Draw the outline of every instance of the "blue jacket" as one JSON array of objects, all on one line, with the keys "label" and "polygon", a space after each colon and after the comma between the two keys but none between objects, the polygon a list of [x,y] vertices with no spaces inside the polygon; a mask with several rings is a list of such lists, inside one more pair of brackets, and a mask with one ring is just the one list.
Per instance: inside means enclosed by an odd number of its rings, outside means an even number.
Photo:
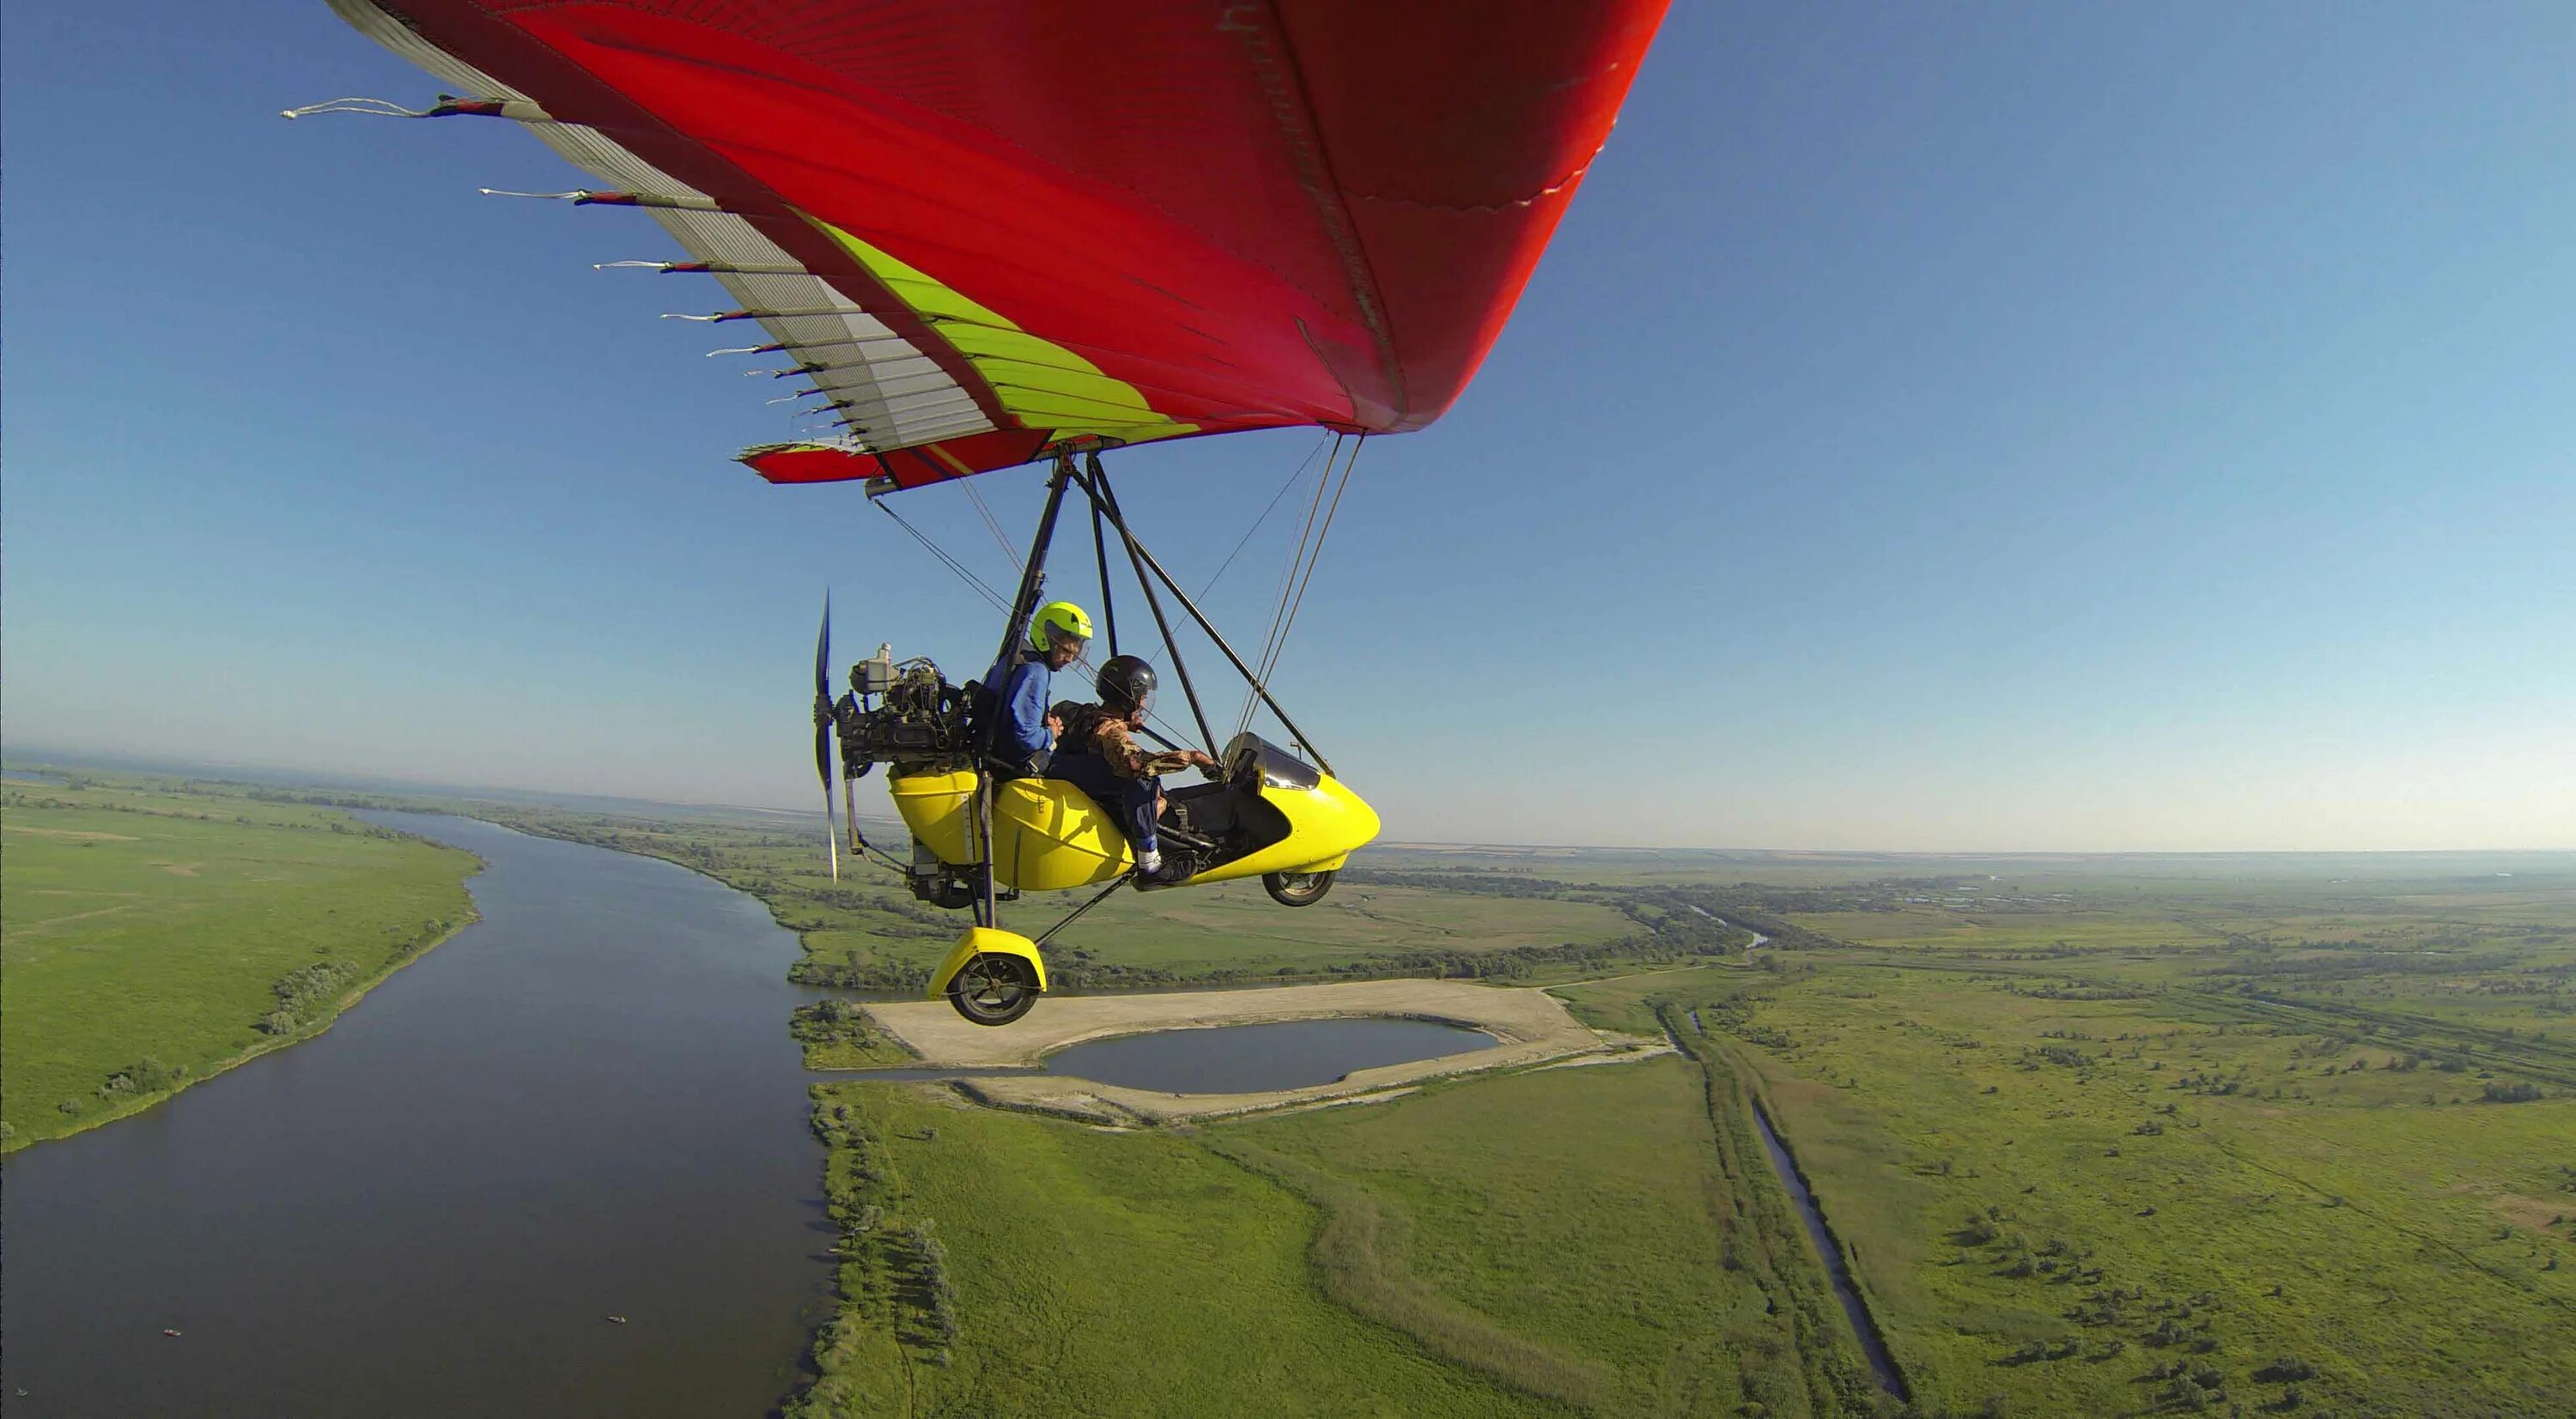
[{"label": "blue jacket", "polygon": [[1051,736],[1045,722],[1050,706],[1052,671],[1044,661],[1016,652],[994,665],[983,682],[993,693],[999,719],[994,732],[993,752],[1002,758],[1027,760],[1050,747]]}]

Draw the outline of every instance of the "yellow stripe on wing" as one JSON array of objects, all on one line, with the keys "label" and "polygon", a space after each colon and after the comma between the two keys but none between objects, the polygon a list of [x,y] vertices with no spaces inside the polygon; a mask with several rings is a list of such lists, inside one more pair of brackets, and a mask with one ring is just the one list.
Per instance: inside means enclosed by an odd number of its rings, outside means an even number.
[{"label": "yellow stripe on wing", "polygon": [[1194,433],[1198,429],[1154,410],[1134,386],[1112,377],[1072,351],[1034,335],[941,282],[830,223],[805,214],[805,219],[843,248],[958,351],[976,359],[1009,362],[1010,381],[992,386],[1003,409],[1027,428],[1052,431],[1057,436],[1096,435],[1130,443]]}]

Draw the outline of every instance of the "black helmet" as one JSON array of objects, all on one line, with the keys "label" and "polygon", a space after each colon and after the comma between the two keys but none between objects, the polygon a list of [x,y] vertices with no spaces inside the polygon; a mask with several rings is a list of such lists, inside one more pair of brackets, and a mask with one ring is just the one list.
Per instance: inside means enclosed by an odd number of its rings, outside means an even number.
[{"label": "black helmet", "polygon": [[1096,676],[1095,688],[1103,704],[1112,708],[1131,709],[1147,705],[1158,684],[1156,671],[1140,657],[1122,654],[1113,657],[1103,664]]}]

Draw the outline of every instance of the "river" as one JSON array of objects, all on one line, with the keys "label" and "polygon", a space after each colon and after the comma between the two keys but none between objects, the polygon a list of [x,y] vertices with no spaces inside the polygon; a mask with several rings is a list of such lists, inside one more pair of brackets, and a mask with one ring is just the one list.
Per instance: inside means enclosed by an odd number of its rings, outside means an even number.
[{"label": "river", "polygon": [[[1881,1388],[1901,1400],[1911,1397],[1903,1377],[1857,1289],[1845,1259],[1824,1220],[1821,1210],[1763,1108],[1757,1104],[1753,1108],[1755,1122],[1770,1161],[1827,1268],[1831,1285]],[[1772,939],[1755,931],[1744,953],[1749,963],[1754,951]],[[1694,904],[1689,909],[1721,926],[1730,924]],[[1695,1008],[1688,1013],[1694,1031],[1703,1028]]]},{"label": "river", "polygon": [[1910,1397],[1902,1375],[1857,1290],[1847,1264],[1795,1162],[1778,1137],[1764,1109],[1758,1104],[1753,1106],[1754,1119],[1770,1161],[1793,1202],[1828,1272],[1834,1292],[1881,1387],[1901,1400]]},{"label": "river", "polygon": [[[1744,958],[1749,964],[1753,958],[1753,951],[1770,942],[1772,938],[1762,933],[1753,931],[1749,928],[1744,928],[1752,937],[1744,949]],[[1723,919],[1694,904],[1687,904],[1690,910],[1722,927],[1731,925]]]},{"label": "river", "polygon": [[806,1337],[829,1303],[818,1145],[804,1123],[806,1074],[785,1024],[802,993],[783,979],[798,946],[756,900],[669,864],[447,817],[365,812],[360,817],[479,853],[489,866],[470,886],[483,919],[381,984],[322,1037],[254,1060],[129,1120],[13,1154],[0,1169],[7,1258],[0,1378],[10,1419],[47,1415],[760,1415],[796,1388]]}]

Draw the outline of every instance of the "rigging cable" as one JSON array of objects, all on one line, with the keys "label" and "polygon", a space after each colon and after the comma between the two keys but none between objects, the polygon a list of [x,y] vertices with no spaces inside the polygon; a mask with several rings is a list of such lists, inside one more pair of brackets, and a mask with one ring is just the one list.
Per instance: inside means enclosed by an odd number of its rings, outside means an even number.
[{"label": "rigging cable", "polygon": [[870,499],[872,505],[883,511],[935,557],[996,608],[1008,614],[1011,609],[1010,604],[957,559],[949,554],[881,499]]},{"label": "rigging cable", "polygon": [[1015,551],[986,503],[970,478],[955,479],[965,491],[1005,557],[1006,563],[1017,564],[1021,555]]},{"label": "rigging cable", "polygon": [[[1168,748],[1189,748],[1187,730],[1149,707],[1145,716],[1151,725],[1160,726],[1160,737]],[[1077,656],[1072,665],[1088,673],[1096,680],[1099,670],[1091,661],[1088,650]]]},{"label": "rigging cable", "polygon": [[1320,438],[1275,494],[1268,504],[1197,594],[1197,599],[1205,601],[1214,586],[1284,498],[1285,494],[1299,482],[1332,436],[1329,432]]},{"label": "rigging cable", "polygon": [[1262,678],[1265,682],[1278,663],[1302,604],[1303,597],[1319,562],[1326,538],[1337,514],[1339,504],[1355,472],[1357,459],[1368,435],[1362,434],[1355,439],[1350,456],[1345,460],[1342,478],[1326,511],[1324,521],[1316,536],[1314,548],[1298,587],[1295,601],[1289,607],[1277,646],[1261,669]]},{"label": "rigging cable", "polygon": [[[1337,434],[1327,455],[1323,472],[1283,573],[1278,602],[1256,663],[1267,662],[1294,585],[1298,566],[1303,561],[1325,490],[1331,484],[1333,462],[1340,456],[1343,444],[1342,436]],[[1239,722],[1238,734],[1249,728],[1252,702],[1258,694],[1248,689],[1246,705]]]},{"label": "rigging cable", "polygon": [[[872,499],[872,504],[889,516],[937,559],[996,609],[1008,613],[1010,607],[1002,597],[960,562],[881,499]],[[1186,733],[1180,726],[1148,709],[1148,719],[1164,731],[1167,743],[1186,742]],[[1074,663],[1097,677],[1097,667],[1092,666],[1087,649]]]},{"label": "rigging cable", "polygon": [[[1355,471],[1357,459],[1367,436],[1363,433],[1354,438],[1329,505],[1324,508],[1322,524],[1314,533],[1311,550],[1306,551],[1302,576],[1291,566],[1291,579],[1296,582],[1293,601],[1283,584],[1281,608],[1275,621],[1274,631],[1256,668],[1255,689],[1248,693],[1237,732],[1249,731],[1258,700],[1258,687],[1267,685],[1279,661],[1322,552],[1339,505]],[[1331,481],[1331,469],[1328,461],[1323,480],[1319,481],[1316,498],[1321,501],[1324,484]]]}]

